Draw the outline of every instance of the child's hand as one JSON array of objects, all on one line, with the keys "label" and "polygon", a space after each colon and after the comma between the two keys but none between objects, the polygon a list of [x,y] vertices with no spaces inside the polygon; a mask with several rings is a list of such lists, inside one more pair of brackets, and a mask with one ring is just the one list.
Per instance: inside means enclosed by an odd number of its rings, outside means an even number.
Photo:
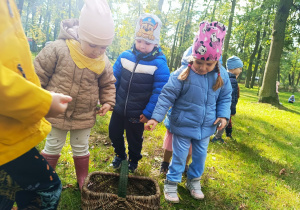
[{"label": "child's hand", "polygon": [[215,122],[214,123],[215,126],[219,121],[221,122],[220,126],[217,127],[217,130],[221,130],[226,126],[227,122],[226,118],[217,118]]},{"label": "child's hand", "polygon": [[147,123],[149,121],[142,113],[140,116],[140,122],[145,123]]},{"label": "child's hand", "polygon": [[55,117],[59,114],[63,113],[67,109],[68,103],[72,101],[72,97],[62,94],[51,92],[50,92],[52,96],[52,102],[49,110],[46,116],[44,117]]},{"label": "child's hand", "polygon": [[158,123],[159,122],[153,119],[152,119],[150,120],[149,120],[145,126],[145,130],[152,131],[153,131]]},{"label": "child's hand", "polygon": [[100,109],[101,110],[97,111],[97,114],[99,114],[99,116],[103,116],[111,109],[111,105],[110,105],[106,103],[107,104],[103,104]]}]

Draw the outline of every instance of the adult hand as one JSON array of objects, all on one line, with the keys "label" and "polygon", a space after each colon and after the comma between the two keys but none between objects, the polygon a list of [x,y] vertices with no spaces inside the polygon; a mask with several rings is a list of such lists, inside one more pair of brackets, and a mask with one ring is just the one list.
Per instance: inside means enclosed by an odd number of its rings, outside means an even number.
[{"label": "adult hand", "polygon": [[152,131],[153,131],[158,123],[159,122],[153,119],[152,119],[150,120],[149,120],[145,126],[145,130]]},{"label": "adult hand", "polygon": [[217,118],[215,122],[214,123],[215,126],[220,120],[220,126],[217,127],[217,130],[221,130],[226,126],[227,122],[226,118]]},{"label": "adult hand", "polygon": [[97,114],[99,114],[99,116],[103,116],[111,109],[111,105],[110,105],[106,103],[102,105],[99,111],[97,111]]},{"label": "adult hand", "polygon": [[140,116],[140,122],[145,123],[147,123],[149,121],[142,113]]},{"label": "adult hand", "polygon": [[59,114],[63,113],[67,109],[68,103],[72,101],[72,97],[63,94],[51,92],[50,93],[52,96],[52,102],[49,110],[46,116],[44,117],[55,117]]}]

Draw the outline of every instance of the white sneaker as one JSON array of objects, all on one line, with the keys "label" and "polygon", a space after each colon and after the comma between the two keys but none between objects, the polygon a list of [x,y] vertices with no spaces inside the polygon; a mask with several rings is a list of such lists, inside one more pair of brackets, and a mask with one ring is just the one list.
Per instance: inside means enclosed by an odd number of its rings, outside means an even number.
[{"label": "white sneaker", "polygon": [[199,178],[189,179],[188,178],[186,183],[187,184],[185,184],[187,188],[190,192],[191,196],[196,199],[204,199],[204,195],[202,191],[201,192],[200,178],[199,176]]},{"label": "white sneaker", "polygon": [[177,194],[177,182],[173,182],[168,180],[165,180],[164,185],[164,192],[165,200],[168,202],[175,203],[179,203],[179,198]]}]

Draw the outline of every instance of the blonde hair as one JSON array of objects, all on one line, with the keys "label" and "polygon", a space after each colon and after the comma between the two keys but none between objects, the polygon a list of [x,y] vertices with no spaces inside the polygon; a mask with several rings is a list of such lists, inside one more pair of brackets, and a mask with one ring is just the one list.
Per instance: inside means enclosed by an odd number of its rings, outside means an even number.
[{"label": "blonde hair", "polygon": [[215,84],[213,87],[214,92],[215,91],[219,89],[219,88],[223,86],[224,83],[222,78],[220,74],[220,64],[218,60],[216,66],[218,72],[218,76]]},{"label": "blonde hair", "polygon": [[[216,66],[218,72],[218,76],[216,82],[213,87],[214,92],[215,91],[219,89],[219,88],[223,86],[224,83],[222,78],[220,74],[220,65],[218,60]],[[188,67],[181,72],[178,77],[178,79],[183,81],[186,80],[189,75],[191,67],[193,63],[193,59],[192,61],[189,61],[188,66]]]},{"label": "blonde hair", "polygon": [[187,68],[182,71],[178,77],[178,79],[183,81],[186,80],[189,75],[191,67],[191,66],[193,63],[193,61],[189,61],[188,66]]}]

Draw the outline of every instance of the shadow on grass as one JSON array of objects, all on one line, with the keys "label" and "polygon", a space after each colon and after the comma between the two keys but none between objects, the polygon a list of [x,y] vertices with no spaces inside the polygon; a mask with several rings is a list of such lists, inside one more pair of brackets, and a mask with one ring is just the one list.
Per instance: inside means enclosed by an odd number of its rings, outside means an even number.
[{"label": "shadow on grass", "polygon": [[280,110],[281,110],[293,113],[299,115],[300,115],[300,112],[299,112],[295,110],[293,110],[289,108],[282,105],[277,105],[279,106],[275,106]]},{"label": "shadow on grass", "polygon": [[[245,131],[235,131],[238,132],[245,132],[245,133],[240,136],[248,136],[248,137],[233,143],[238,147],[238,154],[246,163],[250,164],[255,164],[261,169],[262,173],[274,175],[278,179],[285,180],[285,183],[289,185],[294,191],[300,192],[300,182],[297,178],[300,173],[299,168],[295,165],[300,156],[299,150],[292,146],[277,139],[287,139],[284,132],[280,133],[276,132],[273,133],[269,131],[262,134],[259,129],[256,129],[255,127],[251,127],[251,133],[250,130],[247,134]],[[254,146],[253,148],[248,145],[247,142],[260,141],[254,138],[257,133],[264,143],[271,147],[274,146],[281,150],[283,155],[286,155],[285,160],[289,162],[288,160],[294,160],[293,163],[295,164],[281,164],[269,159],[265,157],[260,154],[260,150]],[[270,128],[271,131],[275,129],[280,130],[283,128],[273,126],[273,125],[267,122],[257,118],[253,118],[252,120],[256,121],[256,127],[264,127]],[[279,175],[280,170],[284,168],[288,172],[284,175]],[[226,148],[233,151],[234,151],[231,146]],[[292,142],[297,146],[298,142]],[[251,120],[251,117],[247,118]],[[294,173],[288,173],[292,171]],[[257,143],[262,143],[261,141]]]}]

